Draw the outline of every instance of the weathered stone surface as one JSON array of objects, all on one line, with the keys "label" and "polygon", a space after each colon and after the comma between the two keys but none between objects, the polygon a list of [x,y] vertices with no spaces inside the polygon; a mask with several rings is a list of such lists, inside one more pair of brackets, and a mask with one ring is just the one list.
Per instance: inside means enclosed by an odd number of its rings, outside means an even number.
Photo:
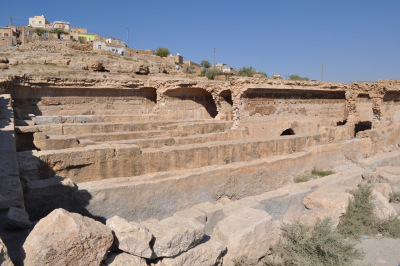
[{"label": "weathered stone surface", "polygon": [[173,217],[175,217],[179,219],[188,219],[192,218],[204,225],[206,222],[206,213],[196,209],[191,208],[193,209],[188,209],[183,211],[179,211],[173,214]]},{"label": "weathered stone surface", "polygon": [[344,213],[348,205],[349,197],[352,197],[350,193],[346,192],[348,188],[339,186],[331,185],[322,185],[315,191],[309,194],[303,199],[303,203],[308,209],[323,208],[334,208],[339,209],[340,213]]},{"label": "weathered stone surface", "polygon": [[222,265],[222,258],[226,251],[226,247],[224,242],[209,236],[205,236],[201,242],[196,246],[187,251],[180,254],[172,258],[164,258],[161,263],[166,266],[184,266],[188,265],[193,266],[215,266]]},{"label": "weathered stone surface", "polygon": [[40,220],[36,225],[24,243],[23,248],[16,264],[26,266],[35,265],[100,265],[101,261],[105,258],[107,251],[111,246],[113,241],[113,236],[111,230],[106,226],[90,218],[74,213],[70,213],[62,209],[56,209],[46,217]]},{"label": "weathered stone surface", "polygon": [[380,219],[386,219],[393,215],[397,214],[396,213],[395,209],[391,206],[388,200],[381,193],[374,190],[372,192],[372,202],[374,205],[374,214]]},{"label": "weathered stone surface", "polygon": [[154,224],[159,222],[159,220],[155,219],[151,219],[144,221],[140,223],[141,225],[147,228],[148,225]]},{"label": "weathered stone surface", "polygon": [[147,258],[151,258],[152,254],[152,251],[150,247],[150,242],[153,238],[152,234],[143,226],[139,224],[134,222],[130,222],[118,216],[114,216],[106,221],[106,225],[113,231],[114,235],[114,242],[117,247],[121,250],[140,257]]},{"label": "weathered stone surface", "polygon": [[265,255],[269,251],[269,247],[277,242],[279,236],[279,232],[278,228],[270,215],[263,211],[250,208],[245,208],[219,222],[215,228],[212,236],[221,240],[224,241],[227,246],[227,253],[224,257],[224,265],[233,265],[233,260],[242,256],[246,256],[250,259],[258,259]]},{"label": "weathered stone surface", "polygon": [[1,238],[0,239],[0,265],[3,266],[14,266],[14,265],[11,260],[8,254],[8,252],[7,248],[4,244]]},{"label": "weathered stone surface", "polygon": [[31,223],[29,219],[29,215],[23,209],[12,207],[10,207],[9,212],[8,210],[5,226],[9,229],[30,229],[31,227]]},{"label": "weathered stone surface", "polygon": [[108,255],[106,260],[102,263],[106,266],[147,266],[146,260],[140,257],[135,256],[127,253],[121,252],[110,252]]},{"label": "weathered stone surface", "polygon": [[376,183],[372,185],[373,189],[374,190],[381,193],[389,202],[390,196],[390,195],[392,192],[392,190],[389,184],[385,183]]},{"label": "weathered stone surface", "polygon": [[229,203],[232,201],[228,198],[221,198],[219,202],[220,203],[224,205]]},{"label": "weathered stone surface", "polygon": [[171,217],[163,220],[156,224],[152,224],[147,227],[154,236],[155,240],[153,247],[155,257],[172,257],[190,249],[202,240],[204,236],[204,226],[195,219],[179,219],[175,217]]},{"label": "weathered stone surface", "polygon": [[0,58],[0,63],[8,63],[9,61],[7,58],[1,57]]},{"label": "weathered stone surface", "polygon": [[0,63],[0,69],[8,69],[8,65],[4,63]]},{"label": "weathered stone surface", "polygon": [[103,62],[100,60],[94,59],[90,59],[87,63],[87,68],[90,70],[94,71],[98,71],[103,69]]},{"label": "weathered stone surface", "polygon": [[337,208],[328,208],[324,209],[317,209],[307,210],[303,212],[295,214],[291,214],[286,217],[285,216],[285,220],[288,220],[292,222],[297,221],[301,222],[303,224],[308,226],[312,226],[316,223],[318,219],[322,220],[327,217],[331,218],[332,222],[335,227],[339,224],[340,212]]},{"label": "weathered stone surface", "polygon": [[211,235],[217,223],[226,217],[223,211],[223,206],[221,203],[214,205],[209,202],[203,202],[205,203],[198,204],[193,206],[192,208],[200,211],[206,213],[206,221],[207,221],[205,225],[205,234],[210,235]]}]

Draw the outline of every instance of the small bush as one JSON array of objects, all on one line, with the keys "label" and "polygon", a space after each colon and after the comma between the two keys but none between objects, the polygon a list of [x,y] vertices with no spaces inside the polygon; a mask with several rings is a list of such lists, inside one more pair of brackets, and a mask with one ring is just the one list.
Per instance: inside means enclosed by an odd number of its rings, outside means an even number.
[{"label": "small bush", "polygon": [[303,81],[308,81],[311,80],[307,77],[301,77],[298,75],[286,75],[286,77],[288,80]]},{"label": "small bush", "polygon": [[64,54],[63,56],[67,57],[71,57],[75,55],[73,54]]},{"label": "small bush", "polygon": [[298,183],[307,182],[310,180],[310,177],[306,176],[305,177],[301,177],[297,178],[294,179],[294,183]]},{"label": "small bush", "polygon": [[202,67],[206,68],[210,68],[211,67],[211,63],[207,60],[202,60],[200,64]]},{"label": "small bush", "polygon": [[164,47],[157,47],[155,51],[155,55],[158,56],[163,57],[167,57],[170,53],[169,49]]},{"label": "small bush", "polygon": [[129,57],[123,57],[124,59],[129,61],[133,61],[133,59]]},{"label": "small bush", "polygon": [[197,72],[193,70],[188,66],[187,68],[186,66],[185,72],[188,74],[193,74]]},{"label": "small bush", "polygon": [[390,193],[390,201],[391,203],[395,203],[400,202],[400,192],[393,192],[395,193]]},{"label": "small bush", "polygon": [[315,176],[323,177],[334,174],[336,172],[334,172],[330,170],[325,171],[321,170],[317,170],[315,167],[312,171],[312,175],[317,175]]},{"label": "small bush", "polygon": [[[354,265],[354,259],[361,259],[363,255],[360,250],[355,249],[355,243],[344,239],[342,235],[337,232],[334,228],[330,217],[323,220],[318,220],[316,224],[312,227],[306,226],[298,222],[291,224],[284,224],[282,227],[282,234],[278,243],[272,252],[272,257],[265,257],[258,265],[273,266],[347,266]],[[250,266],[257,265],[243,257],[234,261],[235,266]]]}]

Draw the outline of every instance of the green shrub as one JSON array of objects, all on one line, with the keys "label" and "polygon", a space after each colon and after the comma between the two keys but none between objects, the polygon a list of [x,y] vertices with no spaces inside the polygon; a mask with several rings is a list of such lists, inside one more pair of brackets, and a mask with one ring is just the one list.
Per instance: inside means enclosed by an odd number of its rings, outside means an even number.
[{"label": "green shrub", "polygon": [[244,66],[239,70],[237,75],[240,76],[249,77],[253,77],[254,74],[261,74],[265,76],[266,78],[268,77],[266,73],[260,72],[259,72],[254,68],[252,66],[246,67]]},{"label": "green shrub", "polygon": [[185,70],[185,72],[188,74],[192,74],[197,72],[193,70],[192,69],[192,68],[188,66],[187,66]]},{"label": "green shrub", "polygon": [[169,49],[164,47],[157,47],[155,51],[155,55],[158,56],[163,57],[167,57],[170,53]]},{"label": "green shrub", "polygon": [[306,176],[304,177],[295,178],[294,180],[294,183],[299,183],[306,182],[310,180],[310,177],[308,176]]},{"label": "green shrub", "polygon": [[[362,251],[355,249],[355,242],[346,240],[334,229],[333,224],[330,218],[326,218],[323,220],[318,220],[314,226],[310,227],[304,225],[299,222],[291,224],[283,224],[281,237],[276,246],[273,248],[271,257],[266,257],[257,265],[274,266],[340,266],[354,265],[354,259],[361,259],[363,255]],[[256,265],[253,261],[247,260],[244,256],[234,261],[235,266],[251,266]]]},{"label": "green shrub", "polygon": [[317,175],[315,176],[323,177],[334,174],[336,172],[334,172],[330,170],[325,171],[321,170],[317,170],[315,167],[312,171],[312,175]]},{"label": "green shrub", "polygon": [[309,81],[309,78],[307,77],[301,77],[298,75],[286,75],[286,78],[289,80],[294,80],[305,81]]},{"label": "green shrub", "polygon": [[211,63],[207,60],[202,60],[200,64],[202,67],[206,68],[210,68],[211,67]]}]

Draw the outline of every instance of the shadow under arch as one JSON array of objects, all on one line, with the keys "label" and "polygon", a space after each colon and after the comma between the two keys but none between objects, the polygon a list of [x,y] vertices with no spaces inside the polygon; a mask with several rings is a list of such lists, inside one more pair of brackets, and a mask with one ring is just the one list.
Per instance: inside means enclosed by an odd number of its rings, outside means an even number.
[{"label": "shadow under arch", "polygon": [[182,107],[182,110],[188,107],[192,109],[204,108],[210,118],[215,118],[218,113],[216,104],[211,94],[207,91],[203,89],[199,88],[177,88],[175,89],[171,89],[164,92],[164,95],[172,101],[176,101],[177,98],[181,101],[190,101],[196,104],[194,105],[185,107],[185,105],[177,103],[174,107],[178,110]]}]

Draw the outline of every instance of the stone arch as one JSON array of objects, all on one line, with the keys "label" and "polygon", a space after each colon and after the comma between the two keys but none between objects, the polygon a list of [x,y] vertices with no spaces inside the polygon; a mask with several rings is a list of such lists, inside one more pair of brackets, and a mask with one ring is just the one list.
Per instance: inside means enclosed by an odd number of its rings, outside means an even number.
[{"label": "stone arch", "polygon": [[295,133],[293,129],[289,128],[287,129],[286,129],[279,135],[282,136],[291,135],[295,135]]},{"label": "stone arch", "polygon": [[161,107],[166,113],[170,117],[176,119],[208,119],[215,118],[218,113],[216,104],[211,93],[203,89],[199,88],[181,88],[171,89],[164,92],[163,102]]},{"label": "stone arch", "polygon": [[221,120],[232,121],[233,119],[233,105],[232,94],[230,90],[224,90],[220,92],[219,97],[219,119]]}]

